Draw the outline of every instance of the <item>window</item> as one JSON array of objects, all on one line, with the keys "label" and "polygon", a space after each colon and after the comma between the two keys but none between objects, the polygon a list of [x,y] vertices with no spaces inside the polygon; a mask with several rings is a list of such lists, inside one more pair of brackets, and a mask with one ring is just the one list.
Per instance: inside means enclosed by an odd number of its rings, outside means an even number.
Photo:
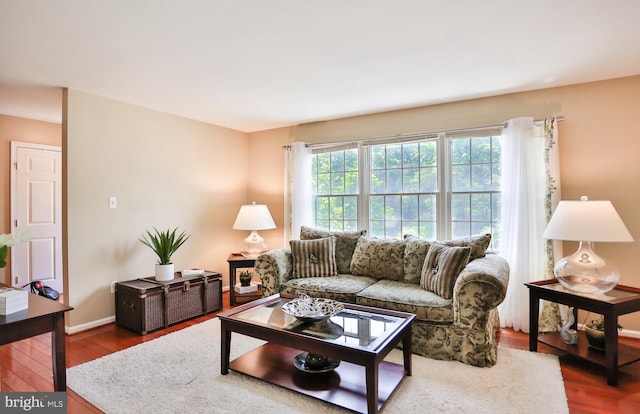
[{"label": "window", "polygon": [[358,153],[357,149],[339,150],[316,154],[312,158],[312,186],[314,197],[314,218],[316,228],[338,231],[353,230],[358,229],[359,165]]},{"label": "window", "polygon": [[492,233],[492,248],[499,249],[500,234],[499,230],[500,212],[500,181],[501,171],[500,167],[501,145],[501,140],[499,136],[489,136],[485,137],[459,138],[451,139],[451,169],[450,238],[457,238],[470,235]]},{"label": "window", "polygon": [[493,234],[492,248],[499,249],[500,185],[500,173],[501,137],[494,131],[476,131],[472,134],[438,134],[407,142],[361,143],[357,148],[313,150],[312,167],[315,227],[328,230],[353,230],[365,228],[373,237],[400,238],[406,233],[433,240],[455,238],[484,233]]},{"label": "window", "polygon": [[369,207],[369,230],[371,235],[392,238],[400,238],[405,234],[413,234],[425,238],[434,239],[436,235],[438,191],[438,161],[436,140],[424,140],[426,141],[401,144],[376,145],[369,148],[371,159]]}]

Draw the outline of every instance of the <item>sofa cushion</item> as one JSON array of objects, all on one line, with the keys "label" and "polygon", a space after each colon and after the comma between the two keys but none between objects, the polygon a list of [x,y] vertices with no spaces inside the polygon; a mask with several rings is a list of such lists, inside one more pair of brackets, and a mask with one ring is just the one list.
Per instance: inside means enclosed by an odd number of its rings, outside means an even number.
[{"label": "sofa cushion", "polygon": [[350,273],[350,266],[353,253],[359,238],[366,235],[366,230],[356,231],[328,231],[310,228],[311,227],[302,226],[300,232],[300,240],[310,240],[335,236],[336,240],[335,248],[336,264],[338,273],[345,274]]},{"label": "sofa cushion", "polygon": [[423,264],[432,241],[419,238],[408,234],[403,237],[406,243],[404,255],[404,282],[419,284],[420,282]]},{"label": "sofa cushion", "polygon": [[450,299],[446,299],[432,292],[423,289],[418,285],[404,282],[387,280],[381,280],[373,285],[365,289],[357,295],[356,302],[357,304],[407,312],[415,314],[417,320],[441,323],[453,323],[453,301]]},{"label": "sofa cushion", "polygon": [[471,249],[470,247],[451,247],[434,242],[430,247],[425,260],[421,277],[420,286],[441,296],[446,299],[451,299],[453,296],[453,287],[459,274],[469,261]]},{"label": "sofa cushion", "polygon": [[333,277],[318,277],[291,279],[285,282],[281,287],[280,294],[285,297],[297,297],[303,293],[313,297],[320,297],[335,300],[346,303],[356,303],[356,294],[377,282],[377,280],[370,277],[344,274],[340,274]]},{"label": "sofa cushion", "polygon": [[491,241],[491,234],[486,234],[473,236],[438,242],[444,245],[454,247],[471,247],[470,261],[485,256],[485,253]]},{"label": "sofa cushion", "polygon": [[353,255],[350,268],[352,274],[357,275],[373,277],[379,279],[403,280],[404,268],[403,264],[405,245],[405,241],[394,239],[361,238],[357,243]]},{"label": "sofa cushion", "polygon": [[311,277],[321,277],[334,276],[337,274],[335,257],[335,246],[336,240],[334,236],[312,240],[294,240],[290,241],[291,250],[293,258],[293,269],[292,278]]}]

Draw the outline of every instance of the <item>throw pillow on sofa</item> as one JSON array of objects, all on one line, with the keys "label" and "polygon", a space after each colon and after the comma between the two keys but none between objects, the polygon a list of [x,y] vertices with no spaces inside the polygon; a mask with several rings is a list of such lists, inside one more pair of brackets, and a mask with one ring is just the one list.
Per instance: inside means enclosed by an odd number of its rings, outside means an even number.
[{"label": "throw pillow on sofa", "polygon": [[487,233],[488,234],[477,235],[455,239],[442,241],[433,241],[417,237],[410,234],[405,234],[404,239],[407,243],[407,251],[404,255],[409,255],[408,260],[422,264],[421,259],[425,259],[430,243],[435,242],[452,247],[471,247],[471,252],[470,261],[480,257],[484,257],[492,238],[491,234]]},{"label": "throw pillow on sofa", "polygon": [[406,244],[404,255],[404,281],[410,283],[419,284],[425,259],[430,246],[434,242],[407,234],[403,237]]},{"label": "throw pillow on sofa", "polygon": [[335,247],[336,239],[332,235],[331,237],[311,240],[294,240],[290,241],[291,251],[293,259],[293,267],[292,278],[313,277],[322,277],[335,276],[337,272],[335,256]]},{"label": "throw pillow on sofa", "polygon": [[405,241],[394,239],[379,239],[375,238],[367,239],[364,237],[358,240],[353,255],[351,263],[351,273],[355,275],[368,276],[378,279],[385,279],[402,281],[404,272],[403,262],[405,247]]},{"label": "throw pillow on sofa", "polygon": [[421,278],[420,285],[423,289],[429,290],[446,299],[451,299],[453,296],[453,287],[458,276],[470,260],[471,247],[451,247],[435,242],[430,247],[425,260]]},{"label": "throw pillow on sofa", "polygon": [[302,226],[300,232],[300,240],[308,240],[324,238],[335,236],[336,240],[335,250],[336,254],[336,264],[338,273],[345,274],[350,273],[350,267],[353,253],[359,238],[366,235],[366,230],[356,231],[328,231],[310,228],[311,227]]},{"label": "throw pillow on sofa", "polygon": [[410,234],[405,234],[403,238],[406,243],[406,247],[404,255],[404,282],[420,284],[423,266],[427,253],[431,244],[435,242],[452,247],[471,247],[470,261],[480,257],[484,257],[491,240],[491,234],[485,234],[444,241],[433,241],[417,237]]},{"label": "throw pillow on sofa", "polygon": [[444,245],[454,247],[470,247],[471,249],[470,261],[485,256],[485,253],[491,241],[491,234],[486,234],[473,236],[438,242]]}]

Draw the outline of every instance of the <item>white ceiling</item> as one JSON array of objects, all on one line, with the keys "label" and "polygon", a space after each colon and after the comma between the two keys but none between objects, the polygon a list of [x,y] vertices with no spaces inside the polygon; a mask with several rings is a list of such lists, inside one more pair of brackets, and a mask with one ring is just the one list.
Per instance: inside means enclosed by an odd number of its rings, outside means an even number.
[{"label": "white ceiling", "polygon": [[640,1],[636,0],[321,0],[57,0],[0,0],[0,113],[60,123],[61,86],[247,132],[328,119],[640,74]]}]

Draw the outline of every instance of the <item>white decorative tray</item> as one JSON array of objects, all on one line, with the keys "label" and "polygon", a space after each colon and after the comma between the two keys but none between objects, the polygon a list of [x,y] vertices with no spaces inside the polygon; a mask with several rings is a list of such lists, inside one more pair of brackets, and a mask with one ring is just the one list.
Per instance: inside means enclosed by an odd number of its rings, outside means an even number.
[{"label": "white decorative tray", "polygon": [[320,322],[327,319],[343,310],[343,303],[334,300],[322,298],[314,298],[307,295],[300,295],[300,297],[292,300],[282,305],[282,310],[286,313],[295,317],[305,322]]}]

